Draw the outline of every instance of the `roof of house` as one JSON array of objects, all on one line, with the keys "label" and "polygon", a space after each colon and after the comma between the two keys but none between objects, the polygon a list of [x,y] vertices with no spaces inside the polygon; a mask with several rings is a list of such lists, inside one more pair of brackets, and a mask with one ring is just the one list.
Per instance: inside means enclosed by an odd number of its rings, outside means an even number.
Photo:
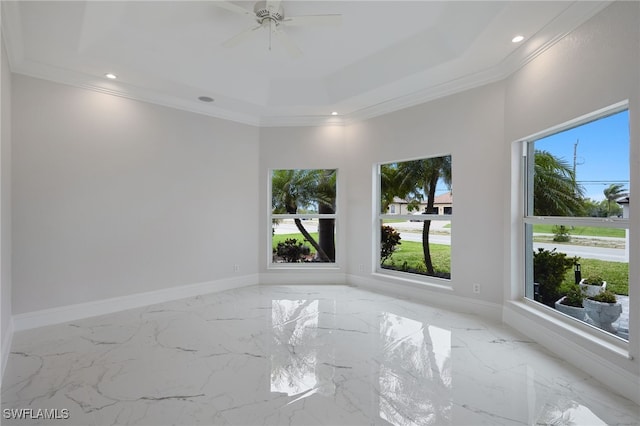
[{"label": "roof of house", "polygon": [[452,193],[450,190],[449,192],[436,196],[434,200],[434,204],[452,204]]},{"label": "roof of house", "polygon": [[[452,191],[436,196],[434,200],[434,204],[451,204],[452,202]],[[394,195],[393,202],[393,203],[400,204],[407,204],[410,202],[405,199],[395,196]],[[425,203],[424,199],[421,203]]]}]

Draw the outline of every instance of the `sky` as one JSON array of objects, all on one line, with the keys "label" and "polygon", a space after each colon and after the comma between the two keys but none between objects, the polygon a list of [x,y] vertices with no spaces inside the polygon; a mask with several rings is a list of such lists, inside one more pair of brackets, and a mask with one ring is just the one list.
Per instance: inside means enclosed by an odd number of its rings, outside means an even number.
[{"label": "sky", "polygon": [[613,183],[623,184],[628,193],[630,177],[629,166],[629,132],[628,111],[626,110],[589,123],[535,141],[535,149],[548,151],[555,156],[561,158],[573,168],[574,158],[574,146],[578,141],[576,153],[576,179],[584,188],[586,197],[599,201],[604,199],[603,190]]}]

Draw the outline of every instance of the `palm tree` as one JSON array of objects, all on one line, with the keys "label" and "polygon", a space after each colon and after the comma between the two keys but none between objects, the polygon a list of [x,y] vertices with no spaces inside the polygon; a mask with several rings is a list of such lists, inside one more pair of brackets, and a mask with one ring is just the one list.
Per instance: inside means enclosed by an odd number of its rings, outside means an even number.
[{"label": "palm tree", "polygon": [[534,165],[534,211],[533,215],[546,216],[579,216],[583,214],[584,207],[582,201],[584,194],[583,188],[576,183],[574,172],[568,163],[546,151],[536,151]]},{"label": "palm tree", "polygon": [[626,197],[629,195],[623,184],[611,184],[609,187],[603,190],[603,193],[607,201],[607,216],[610,216],[611,212],[611,202],[615,202],[621,198]]},{"label": "palm tree", "polygon": [[[279,213],[294,214],[298,213],[298,209],[313,204],[318,204],[318,213],[335,213],[335,203],[336,195],[335,190],[336,170],[313,170],[274,170],[272,177],[272,203],[273,213]],[[303,236],[315,249],[320,260],[326,262],[335,262],[335,242],[334,229],[335,225],[333,219],[320,219],[318,229],[318,242],[309,234],[299,218],[294,218],[294,223]]]},{"label": "palm tree", "polygon": [[[444,156],[426,159],[416,160],[398,163],[398,173],[397,187],[398,193],[401,197],[419,200],[426,196],[427,203],[426,212],[432,212],[434,205],[436,186],[441,178],[450,189],[451,181],[451,156]],[[430,252],[429,241],[429,233],[431,220],[424,220],[422,233],[423,253],[428,275],[435,275],[435,271],[433,265]]]},{"label": "palm tree", "polygon": [[389,206],[394,202],[394,198],[397,194],[398,180],[398,172],[397,163],[388,164],[382,165],[380,169],[381,189],[381,213],[387,213]]},{"label": "palm tree", "polygon": [[[316,173],[317,182],[316,191],[314,198],[318,203],[318,214],[335,214],[336,210],[336,170],[317,170]],[[335,219],[325,218],[321,218],[318,222],[318,241],[319,245],[323,250],[327,258],[331,261],[335,261]]]}]

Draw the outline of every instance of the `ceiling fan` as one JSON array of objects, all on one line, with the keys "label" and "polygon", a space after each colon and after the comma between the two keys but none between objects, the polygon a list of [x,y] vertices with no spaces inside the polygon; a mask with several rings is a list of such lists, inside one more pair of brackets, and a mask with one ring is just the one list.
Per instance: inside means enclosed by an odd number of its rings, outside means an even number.
[{"label": "ceiling fan", "polygon": [[302,56],[302,52],[292,39],[284,30],[285,27],[294,26],[340,26],[342,19],[342,15],[336,14],[314,15],[296,16],[290,17],[285,15],[284,7],[279,0],[256,1],[252,11],[248,10],[229,1],[216,1],[212,3],[219,7],[235,13],[247,16],[255,20],[259,24],[256,26],[252,26],[241,32],[223,43],[224,47],[234,47],[247,40],[259,32],[260,29],[266,29],[269,33],[269,50],[271,50],[271,39],[272,35],[276,37],[292,58]]}]

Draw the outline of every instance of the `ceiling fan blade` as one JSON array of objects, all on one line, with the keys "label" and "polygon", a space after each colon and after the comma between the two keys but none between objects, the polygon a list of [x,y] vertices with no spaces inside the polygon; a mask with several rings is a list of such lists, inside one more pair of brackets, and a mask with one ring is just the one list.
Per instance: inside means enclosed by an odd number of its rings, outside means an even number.
[{"label": "ceiling fan blade", "polygon": [[302,56],[302,52],[299,48],[288,35],[283,30],[273,31],[273,33],[279,40],[285,49],[292,58],[298,58]]},{"label": "ceiling fan blade", "polygon": [[288,26],[327,26],[336,27],[341,25],[342,21],[342,15],[338,14],[329,14],[325,15],[311,15],[301,16],[287,17],[281,22]]},{"label": "ceiling fan blade", "polygon": [[258,26],[248,28],[240,33],[229,39],[222,44],[225,47],[234,47],[247,40],[261,28],[262,28],[262,25],[256,25]]},{"label": "ceiling fan blade", "polygon": [[232,3],[228,1],[213,1],[212,4],[217,7],[239,14],[246,15],[251,17],[255,16],[254,15],[253,11],[245,9]]}]

